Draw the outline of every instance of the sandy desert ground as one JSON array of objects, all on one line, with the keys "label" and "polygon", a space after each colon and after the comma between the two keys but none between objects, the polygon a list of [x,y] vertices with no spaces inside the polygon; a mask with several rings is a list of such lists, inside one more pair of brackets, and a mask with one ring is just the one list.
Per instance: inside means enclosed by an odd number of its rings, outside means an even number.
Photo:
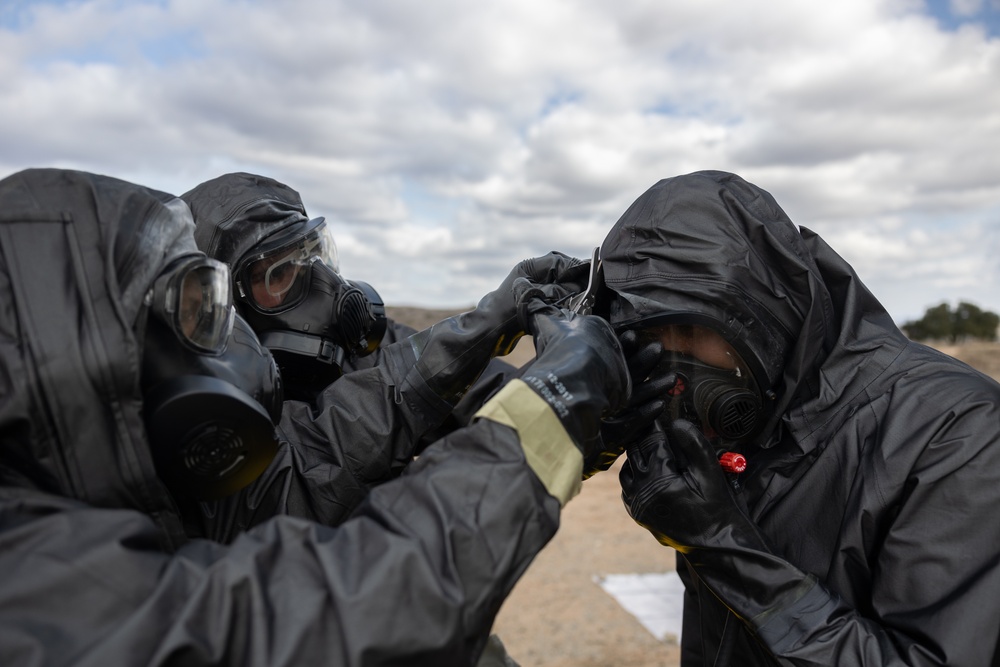
[{"label": "sandy desert ground", "polygon": [[[665,667],[680,664],[676,637],[659,640],[597,584],[597,578],[611,574],[666,573],[674,570],[674,552],[660,545],[628,517],[621,502],[617,474],[620,464],[584,482],[582,493],[566,506],[558,533],[533,562],[502,607],[494,628],[512,657],[523,667]],[[977,342],[964,345],[941,347],[943,351],[1000,380],[1000,343]],[[389,308],[389,315],[420,330],[456,311]],[[519,366],[534,357],[531,340],[523,339],[507,360]]]}]

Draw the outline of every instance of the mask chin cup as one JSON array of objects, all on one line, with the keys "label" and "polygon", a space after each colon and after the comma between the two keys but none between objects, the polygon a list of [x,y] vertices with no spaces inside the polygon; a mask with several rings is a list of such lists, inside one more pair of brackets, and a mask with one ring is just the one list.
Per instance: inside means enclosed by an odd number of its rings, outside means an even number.
[{"label": "mask chin cup", "polygon": [[214,500],[233,494],[256,480],[271,462],[277,450],[273,424],[267,412],[249,395],[227,382],[212,377],[190,375],[169,380],[154,389],[146,399],[146,422],[158,474],[174,495],[203,500]]},{"label": "mask chin cup", "polygon": [[720,380],[705,380],[696,386],[694,394],[694,403],[696,411],[703,423],[707,424],[722,438],[735,441],[745,440],[756,434],[762,424],[762,405],[756,393],[746,388],[739,388]]}]

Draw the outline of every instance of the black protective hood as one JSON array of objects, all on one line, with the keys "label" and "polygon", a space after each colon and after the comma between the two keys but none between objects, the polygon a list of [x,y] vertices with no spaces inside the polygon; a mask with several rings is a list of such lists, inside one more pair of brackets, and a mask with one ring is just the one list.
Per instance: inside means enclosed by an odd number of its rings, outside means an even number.
[{"label": "black protective hood", "polygon": [[138,509],[158,520],[168,544],[184,541],[174,504],[155,471],[143,419],[140,385],[141,344],[134,332],[148,286],[171,260],[197,251],[192,237],[193,223],[188,207],[174,196],[108,177],[68,170],[29,169],[0,180],[0,434],[0,484],[9,488],[29,489],[80,500],[97,507]]},{"label": "black protective hood", "polygon": [[188,204],[197,223],[195,237],[198,247],[209,256],[226,263],[235,271],[242,257],[265,238],[272,237],[292,227],[301,226],[309,220],[299,193],[286,185],[268,177],[239,172],[223,175],[200,184],[180,197]]},{"label": "black protective hood", "polygon": [[615,224],[601,248],[605,282],[612,296],[604,307],[617,330],[646,326],[676,315],[713,325],[757,371],[759,385],[778,394],[764,440],[787,407],[804,401],[802,382],[813,375],[832,349],[836,334],[831,296],[806,241],[770,194],[731,173],[707,171],[661,180],[639,197]]}]

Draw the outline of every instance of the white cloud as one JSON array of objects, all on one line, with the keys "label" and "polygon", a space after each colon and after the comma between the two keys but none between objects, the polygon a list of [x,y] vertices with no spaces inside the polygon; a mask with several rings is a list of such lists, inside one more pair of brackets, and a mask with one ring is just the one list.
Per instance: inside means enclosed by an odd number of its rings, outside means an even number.
[{"label": "white cloud", "polygon": [[973,16],[979,12],[982,8],[983,4],[982,0],[949,0],[950,9],[955,15],[966,17]]},{"label": "white cloud", "polygon": [[[981,240],[1000,225],[1000,58],[1000,41],[973,22],[945,31],[918,0],[848,0],[836,3],[621,0],[506,1],[476,5],[455,0],[238,2],[83,0],[16,4],[0,15],[0,98],[0,174],[31,166],[65,166],[109,173],[177,193],[226,171],[255,170],[299,188],[311,212],[334,220],[345,270],[373,283],[390,302],[439,306],[472,304],[522,258],[554,249],[585,256],[635,197],[660,178],[705,168],[733,170],[773,193],[795,221],[820,231],[857,269],[898,320],[919,315],[925,305],[911,288],[918,283],[928,303],[983,294],[983,306],[1000,312],[1000,268]],[[954,3],[952,13],[974,19],[982,3]]]}]

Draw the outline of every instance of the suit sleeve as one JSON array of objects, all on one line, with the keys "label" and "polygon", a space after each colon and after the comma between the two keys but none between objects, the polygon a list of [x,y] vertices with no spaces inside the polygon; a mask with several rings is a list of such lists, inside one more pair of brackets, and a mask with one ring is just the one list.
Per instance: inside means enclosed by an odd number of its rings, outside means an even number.
[{"label": "suit sleeve", "polygon": [[431,446],[404,476],[373,489],[351,518],[336,528],[292,517],[276,517],[237,537],[228,545],[197,539],[173,554],[158,549],[154,525],[144,514],[78,506],[58,513],[38,512],[6,524],[0,558],[6,576],[0,587],[0,661],[4,664],[42,664],[247,665],[472,665],[482,648],[501,603],[525,568],[557,529],[560,506],[528,463],[515,427],[484,418]]},{"label": "suit sleeve", "polygon": [[323,391],[315,405],[297,401],[286,401],[277,431],[280,447],[273,462],[257,481],[237,494],[221,501],[200,504],[196,519],[190,522],[192,533],[226,543],[239,532],[279,514],[296,516],[335,526],[346,518],[372,487],[395,477],[411,460],[422,437],[443,422],[451,408],[424,387],[414,386],[413,353],[405,339],[387,349],[380,365],[352,372],[337,380]]}]

